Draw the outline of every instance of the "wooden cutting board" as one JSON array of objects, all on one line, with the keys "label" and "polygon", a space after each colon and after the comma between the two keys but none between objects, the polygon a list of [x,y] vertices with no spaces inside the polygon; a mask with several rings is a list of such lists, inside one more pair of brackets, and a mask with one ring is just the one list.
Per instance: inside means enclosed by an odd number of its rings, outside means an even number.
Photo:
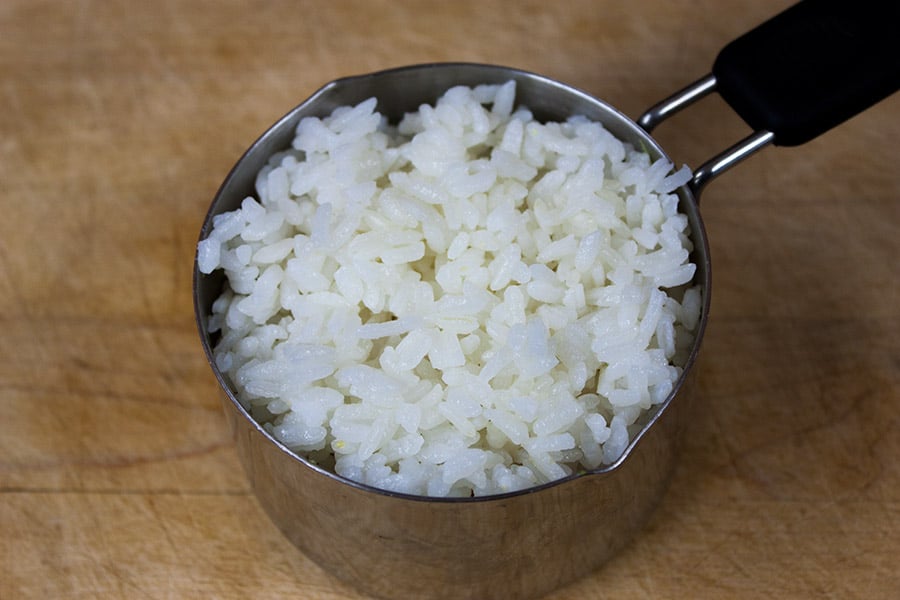
[{"label": "wooden cutting board", "polygon": [[[0,7],[0,179],[3,188],[0,246],[0,598],[359,598],[296,551],[267,520],[250,492],[228,437],[213,378],[202,356],[191,312],[191,268],[198,228],[217,186],[246,146],[278,117],[332,78],[410,63],[457,60],[506,64],[550,75],[610,101],[631,116],[707,71],[718,48],[790,2],[545,1],[175,2],[5,0]],[[896,165],[896,140],[900,139],[900,97],[894,97],[802,148],[768,150],[710,186],[702,204],[714,262],[713,307],[685,451],[671,487],[645,531],[604,569],[554,594],[551,598],[894,598],[900,596],[900,420],[900,170]],[[677,161],[695,165],[748,132],[715,97],[660,128],[657,136]]]}]

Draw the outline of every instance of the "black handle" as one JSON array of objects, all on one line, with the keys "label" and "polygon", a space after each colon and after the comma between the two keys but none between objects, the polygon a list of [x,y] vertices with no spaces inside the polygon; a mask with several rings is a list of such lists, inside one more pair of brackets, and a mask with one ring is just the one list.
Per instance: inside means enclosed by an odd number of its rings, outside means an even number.
[{"label": "black handle", "polygon": [[727,45],[719,54],[713,67],[717,91],[744,121],[755,130],[773,132],[775,145],[792,146],[805,143],[866,109],[900,89],[900,0],[804,0]]}]

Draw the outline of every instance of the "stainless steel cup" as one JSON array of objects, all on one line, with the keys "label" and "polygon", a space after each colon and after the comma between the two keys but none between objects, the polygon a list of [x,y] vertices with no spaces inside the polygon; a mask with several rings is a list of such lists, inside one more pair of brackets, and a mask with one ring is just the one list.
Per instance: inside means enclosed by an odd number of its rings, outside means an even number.
[{"label": "stainless steel cup", "polygon": [[[541,595],[597,567],[622,547],[642,525],[663,492],[675,462],[678,435],[687,407],[685,392],[688,376],[681,379],[670,397],[614,465],[520,492],[481,498],[428,498],[390,493],[352,482],[309,463],[279,444],[246,413],[212,358],[213,342],[205,325],[213,301],[222,290],[222,278],[195,273],[196,308],[203,346],[224,393],[224,405],[242,462],[261,505],[289,538],[321,567],[371,594],[387,598],[523,598]],[[289,146],[297,123],[305,116],[326,116],[337,106],[352,105],[373,96],[379,99],[378,109],[394,120],[424,103],[431,103],[451,86],[517,81],[517,101],[529,107],[540,121],[561,121],[577,113],[600,122],[616,136],[648,151],[655,159],[665,154],[642,128],[607,104],[573,88],[534,74],[497,66],[469,64],[440,64],[408,67],[334,81],[284,117],[250,148],[227,178],[211,207],[200,237],[207,237],[214,215],[236,209],[244,197],[252,194],[256,174],[272,153]],[[695,249],[696,281],[704,292],[703,318],[685,372],[691,374],[708,313],[710,276],[708,250],[702,222],[690,187],[679,189],[681,209],[688,215]]]}]

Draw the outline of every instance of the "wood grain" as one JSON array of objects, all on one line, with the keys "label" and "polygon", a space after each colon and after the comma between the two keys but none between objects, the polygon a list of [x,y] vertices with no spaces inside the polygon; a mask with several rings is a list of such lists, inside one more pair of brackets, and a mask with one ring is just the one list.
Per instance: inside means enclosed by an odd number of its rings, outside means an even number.
[{"label": "wood grain", "polygon": [[[193,252],[200,223],[216,188],[245,147],[278,117],[330,79],[402,64],[450,60],[493,62],[545,73],[607,99],[631,115],[707,71],[717,48],[790,2],[532,1],[129,2],[5,0],[0,6],[0,175],[3,186],[0,234],[0,598],[230,598],[287,596],[320,599],[359,598],[296,551],[265,517],[249,490],[228,438],[212,379],[194,330],[190,287]],[[672,486],[646,530],[606,568],[556,593],[551,598],[894,598],[900,594],[900,419],[900,176],[894,150],[900,131],[900,97],[893,97],[802,148],[768,150],[710,186],[702,203],[714,261],[713,312],[701,362],[693,424]],[[694,165],[747,132],[720,100],[712,98],[657,130],[673,158]]]}]

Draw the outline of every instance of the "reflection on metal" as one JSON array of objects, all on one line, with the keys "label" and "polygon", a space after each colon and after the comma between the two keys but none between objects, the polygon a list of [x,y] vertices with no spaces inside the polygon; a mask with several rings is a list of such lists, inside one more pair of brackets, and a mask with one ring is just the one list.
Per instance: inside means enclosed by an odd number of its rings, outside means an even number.
[{"label": "reflection on metal", "polygon": [[[694,171],[694,176],[689,185],[698,203],[701,192],[706,185],[716,177],[774,141],[774,134],[768,131],[757,131],[704,163]],[[649,133],[663,121],[716,90],[716,80],[714,75],[710,74],[698,80],[650,108],[637,121],[642,128]]]},{"label": "reflection on metal", "polygon": [[694,176],[689,184],[694,193],[695,197],[698,201],[703,187],[716,177],[768,145],[774,141],[774,133],[767,131],[757,131],[706,162],[694,171]]},{"label": "reflection on metal", "polygon": [[664,120],[683,109],[689,106],[714,91],[716,87],[716,80],[713,75],[709,74],[650,108],[638,120],[638,124],[649,133]]}]

